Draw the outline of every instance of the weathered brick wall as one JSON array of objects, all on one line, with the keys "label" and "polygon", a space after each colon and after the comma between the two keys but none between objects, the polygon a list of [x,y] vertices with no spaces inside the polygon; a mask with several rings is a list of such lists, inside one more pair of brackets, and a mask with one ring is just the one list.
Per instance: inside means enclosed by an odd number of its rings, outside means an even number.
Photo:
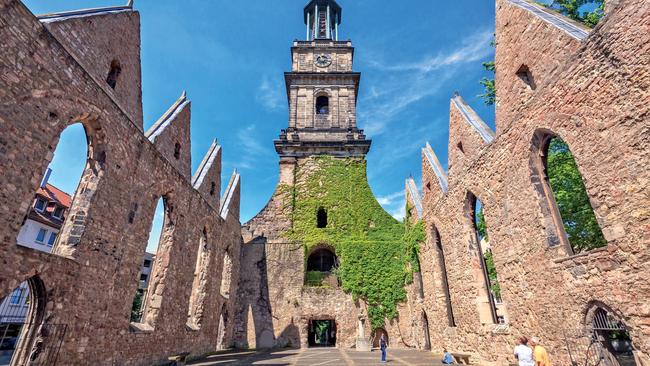
[{"label": "weathered brick wall", "polygon": [[[89,17],[78,17],[47,20],[43,22],[45,26],[61,43],[64,48],[83,66],[85,70],[103,84],[107,93],[114,96],[121,107],[142,131],[143,126],[140,48],[140,24],[139,13],[134,11],[124,11],[119,13],[101,14]],[[114,60],[118,61],[121,69],[115,89],[110,88],[105,82],[110,70],[111,64]]]},{"label": "weathered brick wall", "polygon": [[[67,326],[58,360],[61,365],[147,365],[166,360],[167,355],[180,352],[205,353],[216,349],[220,313],[226,299],[219,295],[223,251],[229,250],[233,261],[230,293],[235,293],[238,280],[241,235],[238,216],[239,190],[235,186],[228,216],[223,220],[213,205],[189,181],[187,172],[181,171],[146,138],[131,111],[123,110],[82,64],[78,62],[19,1],[1,0],[0,36],[3,52],[0,56],[0,147],[0,238],[0,296],[5,296],[22,281],[31,278],[41,279],[45,287],[42,301],[34,301],[45,308],[33,314],[47,326]],[[83,123],[90,141],[89,160],[71,212],[52,255],[16,246],[16,236],[63,129],[75,121]],[[167,221],[151,280],[151,296],[146,308],[145,323],[135,326],[129,322],[132,301],[138,284],[140,268],[157,200],[161,195],[167,199]],[[192,330],[186,326],[200,238],[205,227],[211,254],[206,277],[213,280],[206,282],[199,329]],[[175,119],[172,124],[184,131],[178,137],[189,136],[188,126]],[[59,340],[41,332],[46,349]],[[213,176],[204,180],[204,185],[219,179]],[[231,337],[233,325],[231,321],[226,332]],[[210,174],[220,175],[218,170],[209,168]],[[232,307],[232,295],[225,308]],[[182,152],[189,154],[189,144]]]},{"label": "weathered brick wall", "polygon": [[[434,351],[440,351],[443,346],[475,354],[482,362],[503,364],[515,361],[510,357],[518,335],[539,336],[548,348],[555,363],[568,361],[562,332],[576,330],[586,325],[588,308],[597,301],[605,304],[623,319],[629,330],[639,357],[648,363],[650,354],[650,309],[648,305],[650,272],[648,191],[650,152],[649,107],[650,65],[650,4],[644,1],[622,1],[582,43],[562,42],[566,37],[557,29],[543,29],[534,15],[499,0],[497,10],[497,119],[498,133],[493,142],[483,144],[461,172],[451,168],[447,193],[439,186],[437,177],[423,155],[424,217],[427,227],[428,240],[420,255],[425,289],[425,305],[430,319],[445,319],[447,315],[433,232],[435,227],[441,235],[456,327],[450,327],[444,322],[429,322]],[[534,135],[540,131],[552,131],[568,143],[584,180],[594,211],[608,243],[608,247],[572,257],[562,245],[551,246],[548,233],[556,230],[548,216],[547,202],[536,186]],[[475,194],[483,203],[487,227],[508,315],[509,329],[505,331],[490,324],[481,325],[476,302],[480,289],[473,273],[480,263],[474,249],[477,245],[467,201],[468,192]],[[518,81],[511,67],[523,61],[507,58],[507,54],[525,54],[535,50],[529,65],[551,65],[537,81],[536,90],[521,104],[519,91],[507,87]],[[456,117],[452,107],[449,130],[465,129],[463,120]],[[450,150],[458,142],[451,137]]]}]

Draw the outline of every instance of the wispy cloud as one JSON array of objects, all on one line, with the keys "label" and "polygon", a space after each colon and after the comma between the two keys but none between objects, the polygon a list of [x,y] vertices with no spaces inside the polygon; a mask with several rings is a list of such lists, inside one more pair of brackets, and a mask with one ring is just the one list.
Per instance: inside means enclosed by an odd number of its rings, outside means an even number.
[{"label": "wispy cloud", "polygon": [[405,215],[405,195],[404,191],[399,191],[386,195],[378,197],[377,200],[388,213],[396,219],[401,221]]},{"label": "wispy cloud", "polygon": [[456,48],[417,60],[391,64],[384,61],[379,57],[370,58],[367,62],[368,66],[382,72],[382,77],[370,89],[361,104],[364,108],[359,115],[359,119],[369,136],[375,136],[384,133],[389,125],[398,119],[404,111],[413,104],[425,98],[438,93],[446,81],[456,77],[462,65],[468,63],[475,62],[488,56],[493,51],[488,45],[492,36],[492,31],[484,30],[471,35],[462,41],[460,45]]},{"label": "wispy cloud", "polygon": [[239,155],[238,160],[233,163],[234,166],[239,169],[249,169],[253,168],[257,159],[261,156],[266,155],[272,152],[267,148],[265,139],[259,137],[257,133],[257,128],[255,124],[251,124],[241,129],[237,133],[237,141],[240,147],[241,154]]},{"label": "wispy cloud", "polygon": [[286,108],[285,101],[286,99],[282,92],[283,88],[283,84],[279,78],[271,78],[265,75],[262,79],[260,84],[257,89],[256,96],[255,94],[256,101],[269,111],[277,111]]}]

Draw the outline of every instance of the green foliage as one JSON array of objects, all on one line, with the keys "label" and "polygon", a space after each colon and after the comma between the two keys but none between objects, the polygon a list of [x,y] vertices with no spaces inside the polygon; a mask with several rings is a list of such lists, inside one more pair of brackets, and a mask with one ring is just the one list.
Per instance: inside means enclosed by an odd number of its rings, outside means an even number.
[{"label": "green foliage", "polygon": [[[367,183],[365,159],[352,158],[340,159],[329,157],[314,157],[311,161],[297,168],[295,189],[285,197],[291,200],[293,208],[293,228],[288,234],[289,239],[303,244],[306,252],[318,245],[325,244],[333,246],[339,259],[339,266],[336,272],[341,282],[342,289],[352,295],[354,299],[364,299],[368,305],[368,314],[373,328],[383,327],[385,319],[391,319],[397,316],[397,304],[406,300],[405,284],[412,282],[412,272],[419,267],[417,262],[418,242],[424,239],[423,223],[411,226],[401,224],[383,210],[376,200]],[[326,228],[317,228],[316,221],[317,212],[320,207],[327,209],[328,220]]]},{"label": "green foliage", "polygon": [[[482,98],[486,105],[494,105],[496,101],[496,90],[495,79],[494,75],[496,70],[494,60],[489,62],[483,62],[482,64],[485,71],[489,72],[491,76],[482,78],[479,82],[484,88],[484,93],[477,96]],[[490,43],[491,47],[496,47],[495,36]]]},{"label": "green foliage", "polygon": [[[580,22],[590,27],[594,27],[604,15],[605,0],[553,0],[550,4],[546,3],[541,4],[545,6],[558,11],[569,18]],[[592,11],[580,11],[584,6],[595,7]]]},{"label": "green foliage", "polygon": [[489,241],[486,224],[483,211],[482,205],[476,215],[476,228],[478,232],[479,236],[479,240],[485,238],[486,241]]},{"label": "green foliage", "polygon": [[142,312],[143,292],[140,290],[138,290],[134,298],[131,311],[130,320],[132,322],[140,322],[142,317]]},{"label": "green foliage", "polygon": [[491,291],[495,299],[501,299],[501,292],[500,285],[498,281],[496,268],[494,262],[493,256],[491,250],[487,250],[484,254],[484,260],[486,267],[487,272]]},{"label": "green foliage", "polygon": [[608,245],[599,226],[590,203],[583,181],[572,154],[567,144],[559,138],[555,137],[550,142],[547,157],[547,175],[570,243],[576,253]]}]

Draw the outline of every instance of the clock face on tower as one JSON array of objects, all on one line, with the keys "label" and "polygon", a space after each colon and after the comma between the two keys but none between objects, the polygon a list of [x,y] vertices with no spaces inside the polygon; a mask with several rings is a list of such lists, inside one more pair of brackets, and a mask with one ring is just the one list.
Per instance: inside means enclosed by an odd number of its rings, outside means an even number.
[{"label": "clock face on tower", "polygon": [[323,54],[316,56],[315,61],[316,66],[319,67],[323,68],[324,67],[328,67],[331,63],[332,61],[330,55],[326,54]]}]

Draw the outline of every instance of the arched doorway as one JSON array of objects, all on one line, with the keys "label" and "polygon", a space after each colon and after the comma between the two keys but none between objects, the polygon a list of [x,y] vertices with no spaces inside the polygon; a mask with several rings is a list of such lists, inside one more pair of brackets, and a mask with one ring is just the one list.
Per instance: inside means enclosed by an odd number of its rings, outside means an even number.
[{"label": "arched doorway", "polygon": [[384,336],[387,345],[390,345],[390,343],[387,331],[383,328],[377,328],[372,332],[371,336],[373,348],[379,348],[380,346],[380,340],[382,335]]},{"label": "arched doorway", "polygon": [[592,333],[590,345],[587,352],[589,360],[600,360],[602,365],[611,366],[634,366],[637,364],[635,360],[634,351],[631,338],[627,328],[623,321],[611,311],[605,307],[600,305],[596,305],[588,312],[589,328]]}]

